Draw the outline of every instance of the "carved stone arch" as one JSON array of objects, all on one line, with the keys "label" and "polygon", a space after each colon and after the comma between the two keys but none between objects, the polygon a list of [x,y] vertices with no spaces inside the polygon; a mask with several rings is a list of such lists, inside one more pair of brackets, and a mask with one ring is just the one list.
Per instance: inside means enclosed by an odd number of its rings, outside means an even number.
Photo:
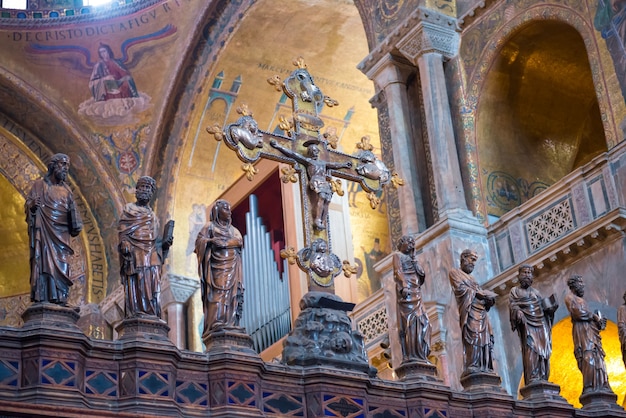
[{"label": "carved stone arch", "polygon": [[6,70],[0,68],[0,126],[16,138],[31,154],[38,167],[44,166],[50,156],[59,152],[67,154],[71,160],[70,176],[85,219],[85,228],[82,236],[89,240],[85,244],[90,256],[90,269],[87,273],[89,282],[99,281],[97,292],[88,298],[97,301],[106,296],[107,288],[118,279],[112,272],[117,271],[117,255],[113,251],[117,245],[116,225],[119,211],[123,204],[121,191],[116,185],[113,174],[105,167],[97,154],[97,148],[90,145],[88,136],[47,97],[36,89]]},{"label": "carved stone arch", "polygon": [[[155,167],[154,176],[159,186],[155,211],[161,217],[171,216],[173,209],[177,174],[183,162],[182,156],[186,140],[192,127],[190,119],[196,106],[201,106],[209,92],[202,89],[229,38],[233,35],[237,26],[246,12],[256,1],[246,0],[238,2],[223,2],[214,0],[208,2],[204,10],[197,12],[204,15],[194,32],[196,36],[191,39],[184,58],[175,72],[178,78],[171,83],[171,93],[167,98],[168,103],[163,106],[164,113],[156,119],[162,121],[156,129],[154,145],[146,151],[146,167]],[[200,134],[205,133],[205,127],[200,127]]]},{"label": "carved stone arch", "polygon": [[[601,125],[607,149],[617,143],[617,127],[611,111],[608,94],[610,87],[602,76],[602,63],[599,50],[593,28],[582,14],[573,9],[552,5],[542,5],[527,9],[522,14],[515,14],[503,4],[491,14],[499,17],[504,22],[494,25],[499,29],[493,29],[479,51],[472,51],[479,57],[471,69],[467,69],[467,89],[462,99],[463,137],[465,153],[461,158],[475,165],[473,174],[481,173],[485,167],[478,167],[478,161],[484,164],[484,159],[479,157],[479,109],[494,64],[503,50],[515,36],[534,25],[541,25],[543,21],[548,24],[560,24],[569,26],[579,35],[583,42],[589,67],[600,116],[598,120]],[[467,177],[475,180],[470,186],[472,190],[472,199],[477,201],[472,202],[473,208],[487,208],[494,203],[487,200],[490,179],[482,179],[480,174],[473,176],[471,172]],[[468,29],[463,36],[472,37],[472,31],[481,29],[479,24]],[[541,185],[542,188],[548,187],[551,183]],[[501,209],[506,212],[512,208]],[[471,164],[465,164],[468,168]]]}]

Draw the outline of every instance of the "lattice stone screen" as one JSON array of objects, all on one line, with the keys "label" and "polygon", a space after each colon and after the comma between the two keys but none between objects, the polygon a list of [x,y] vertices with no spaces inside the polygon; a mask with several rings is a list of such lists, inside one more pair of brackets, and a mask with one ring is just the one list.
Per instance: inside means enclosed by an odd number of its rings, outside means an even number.
[{"label": "lattice stone screen", "polygon": [[572,207],[571,198],[568,196],[537,215],[529,218],[525,223],[526,234],[530,254],[552,242],[576,228]]}]

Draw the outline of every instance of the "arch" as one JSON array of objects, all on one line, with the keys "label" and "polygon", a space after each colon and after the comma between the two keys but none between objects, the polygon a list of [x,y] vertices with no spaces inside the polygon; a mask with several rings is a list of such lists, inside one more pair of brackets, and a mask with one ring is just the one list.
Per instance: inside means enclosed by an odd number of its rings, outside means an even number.
[{"label": "arch", "polygon": [[6,70],[0,68],[0,126],[29,152],[31,161],[37,161],[37,167],[45,167],[45,162],[53,153],[62,152],[69,155],[72,162],[70,176],[75,185],[74,191],[81,206],[85,223],[85,233],[90,237],[88,246],[91,260],[89,279],[102,281],[102,289],[93,299],[98,301],[105,296],[111,284],[115,282],[110,274],[116,270],[117,257],[112,257],[107,243],[117,242],[115,226],[118,213],[123,204],[121,200],[122,192],[115,187],[115,182],[105,180],[113,177],[97,156],[95,148],[89,146],[88,142],[82,139],[86,136],[63,111],[37,90]]},{"label": "arch", "polygon": [[[508,42],[518,34],[534,24],[563,25],[578,33],[582,39],[591,71],[591,75],[606,144],[609,149],[617,143],[618,129],[611,111],[611,106],[607,92],[609,90],[608,81],[601,77],[602,72],[598,46],[593,30],[584,16],[576,10],[558,5],[541,5],[524,10],[524,13],[515,15],[503,4],[497,12],[491,15],[500,20],[490,24],[490,36],[484,35],[485,27],[478,24],[468,29],[464,35],[465,43],[462,47],[461,56],[470,55],[478,58],[465,61],[461,64],[465,73],[459,68],[461,79],[467,77],[467,89],[460,92],[459,102],[463,120],[460,135],[462,144],[461,148],[466,152],[460,157],[464,163],[464,176],[469,184],[470,206],[482,218],[486,218],[488,205],[486,197],[487,184],[480,174],[483,168],[481,164],[484,156],[479,155],[478,111],[484,96],[490,73],[498,59],[505,49]],[[491,39],[483,42],[479,39]],[[489,21],[482,24],[488,25]]]}]

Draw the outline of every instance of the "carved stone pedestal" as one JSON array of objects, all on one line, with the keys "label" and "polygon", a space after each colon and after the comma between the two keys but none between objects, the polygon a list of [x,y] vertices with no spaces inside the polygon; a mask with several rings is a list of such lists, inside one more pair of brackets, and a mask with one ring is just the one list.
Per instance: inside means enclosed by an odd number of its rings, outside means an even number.
[{"label": "carved stone pedestal", "polygon": [[466,392],[481,392],[485,391],[506,393],[505,392],[501,385],[501,379],[496,373],[480,372],[473,372],[462,376],[460,380],[461,384]]},{"label": "carved stone pedestal", "polygon": [[[625,410],[617,404],[617,395],[613,392],[609,390],[604,391],[591,391],[585,392],[578,398],[583,406],[582,410],[591,412],[594,411],[607,411],[611,410],[623,412]],[[609,416],[608,414],[603,416]]]},{"label": "carved stone pedestal", "polygon": [[207,352],[212,353],[224,351],[233,351],[257,354],[253,347],[253,339],[246,333],[244,328],[240,327],[233,327],[231,328],[225,328],[215,331],[210,332],[203,340]]},{"label": "carved stone pedestal", "polygon": [[437,367],[431,363],[423,361],[408,361],[403,363],[394,371],[400,380],[407,381],[414,381],[418,380],[431,381],[441,381],[437,376]]},{"label": "carved stone pedestal", "polygon": [[79,308],[73,308],[45,302],[39,302],[32,305],[27,308],[22,315],[24,323],[23,328],[38,328],[40,327],[48,329],[53,328],[60,328],[75,331],[80,331],[77,324],[80,317],[79,313]]},{"label": "carved stone pedestal", "polygon": [[352,329],[351,320],[346,313],[354,308],[354,304],[343,302],[339,296],[323,292],[311,291],[304,295],[300,303],[301,311],[290,334],[285,338],[282,357],[282,362],[288,365],[297,366],[320,366],[327,365],[333,367],[366,373],[371,376],[375,376],[377,371],[369,363],[365,352],[362,334]]},{"label": "carved stone pedestal", "polygon": [[116,329],[118,333],[119,340],[142,339],[161,341],[171,343],[168,337],[169,328],[163,320],[155,316],[147,316],[145,317],[136,317],[124,319]]},{"label": "carved stone pedestal", "polygon": [[560,387],[557,385],[547,381],[540,381],[536,382],[532,382],[519,390],[525,400],[534,401],[552,400],[554,401],[567,402],[560,394]]}]

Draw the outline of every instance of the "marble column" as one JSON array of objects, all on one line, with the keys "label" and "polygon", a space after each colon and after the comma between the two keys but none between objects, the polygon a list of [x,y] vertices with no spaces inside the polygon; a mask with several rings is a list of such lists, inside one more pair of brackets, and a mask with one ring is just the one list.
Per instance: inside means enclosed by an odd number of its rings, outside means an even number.
[{"label": "marble column", "polygon": [[444,60],[457,55],[459,45],[459,36],[455,19],[424,8],[419,8],[419,21],[413,29],[403,36],[396,45],[400,51],[408,60],[419,68],[422,92],[424,100],[425,126],[432,159],[432,167],[436,193],[439,219],[442,219],[460,211],[467,212],[467,207],[455,139],[443,65]]},{"label": "marble column", "polygon": [[176,275],[168,274],[167,281],[163,287],[161,303],[165,312],[167,313],[167,323],[170,329],[169,334],[170,340],[180,349],[186,349],[185,340],[187,326],[186,325],[184,312],[185,306],[189,299],[195,292],[199,288],[200,284],[198,279]]},{"label": "marble column", "polygon": [[410,75],[416,71],[415,67],[401,58],[395,57],[390,54],[385,54],[372,66],[366,71],[366,75],[375,82],[378,91],[382,93],[376,99],[384,102],[383,105],[387,107],[389,129],[392,142],[394,171],[410,186],[397,188],[400,216],[402,220],[402,235],[418,233],[426,228],[425,224],[424,207],[420,190],[416,167],[417,161],[410,116],[406,82]]}]

